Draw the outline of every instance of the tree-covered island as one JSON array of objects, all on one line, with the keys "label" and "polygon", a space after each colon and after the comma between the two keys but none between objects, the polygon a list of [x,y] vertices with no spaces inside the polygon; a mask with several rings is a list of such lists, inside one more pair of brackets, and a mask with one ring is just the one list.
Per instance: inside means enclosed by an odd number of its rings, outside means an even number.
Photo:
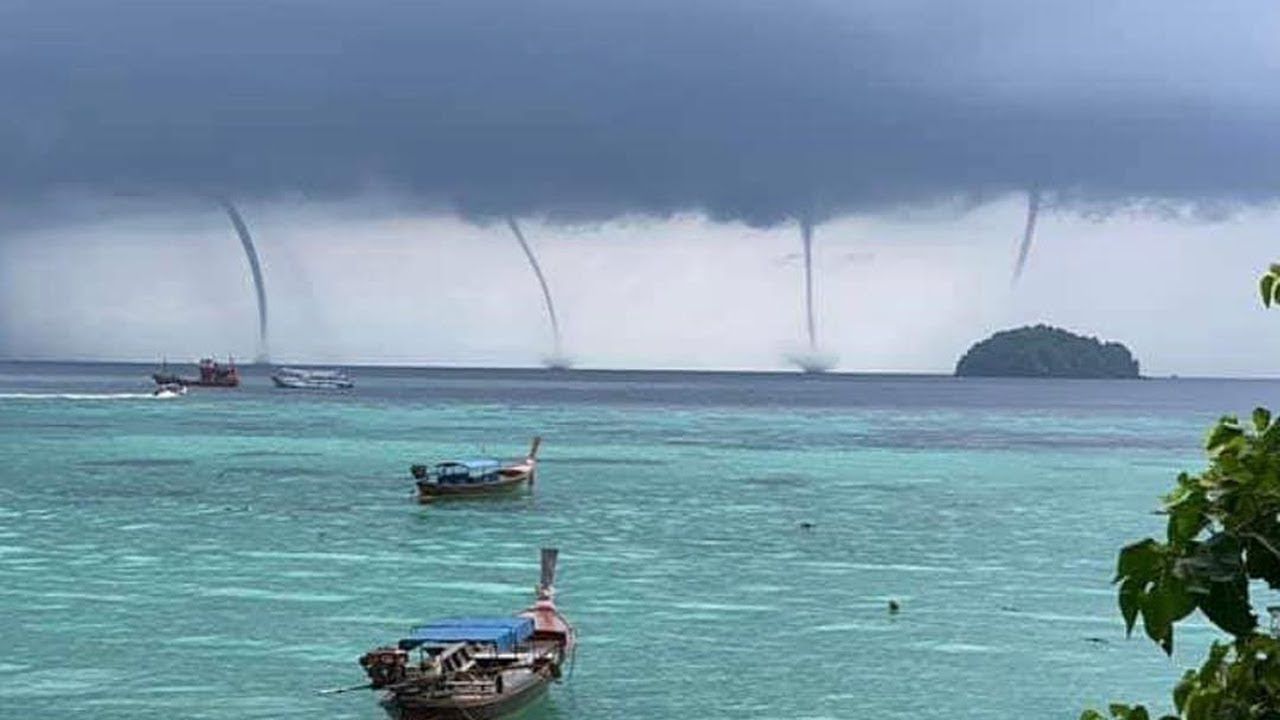
[{"label": "tree-covered island", "polygon": [[1000,377],[1090,378],[1139,378],[1139,363],[1125,346],[1117,342],[1101,342],[1097,338],[1080,336],[1062,329],[1041,324],[999,332],[973,345],[958,362],[955,371],[955,376]]}]

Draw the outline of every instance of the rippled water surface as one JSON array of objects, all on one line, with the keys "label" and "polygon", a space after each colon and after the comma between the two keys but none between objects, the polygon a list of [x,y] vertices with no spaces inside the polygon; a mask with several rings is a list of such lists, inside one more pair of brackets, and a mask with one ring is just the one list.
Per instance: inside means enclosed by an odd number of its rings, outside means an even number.
[{"label": "rippled water surface", "polygon": [[[580,628],[576,669],[528,718],[1077,718],[1081,707],[1123,697],[1164,706],[1167,687],[1212,636],[1204,626],[1189,629],[1173,662],[1144,640],[1125,641],[1108,581],[1119,545],[1162,529],[1152,509],[1178,469],[1200,466],[1199,439],[1215,416],[1276,398],[1280,383],[1233,381],[965,381],[943,378],[371,369],[357,372],[354,393],[307,394],[270,389],[263,371],[250,371],[244,388],[160,401],[147,397],[146,367],[0,363],[0,718],[379,718],[367,693],[320,697],[317,689],[360,683],[359,653],[437,615],[514,612],[530,601],[540,544],[561,547],[561,606]],[[422,508],[410,501],[409,463],[476,453],[519,455],[535,432],[546,437],[540,482],[532,496]],[[885,611],[891,597],[903,605],[896,618]]]}]

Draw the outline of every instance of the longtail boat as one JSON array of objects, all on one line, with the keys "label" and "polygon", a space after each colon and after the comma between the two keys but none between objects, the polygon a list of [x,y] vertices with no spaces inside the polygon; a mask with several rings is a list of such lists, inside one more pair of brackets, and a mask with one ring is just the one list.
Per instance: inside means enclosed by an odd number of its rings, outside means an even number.
[{"label": "longtail boat", "polygon": [[469,617],[438,620],[416,628],[394,646],[379,647],[364,654],[358,661],[371,681],[358,689],[368,688],[381,692],[380,705],[394,720],[474,720],[498,718],[516,712],[542,696],[552,682],[561,679],[564,666],[573,656],[577,632],[556,607],[554,583],[558,550],[545,548],[541,552],[541,578],[534,605],[510,617]]},{"label": "longtail boat", "polygon": [[419,502],[426,503],[445,498],[469,497],[510,492],[533,484],[536,478],[537,455],[541,442],[541,437],[534,437],[528,454],[522,460],[504,461],[492,458],[480,458],[442,462],[429,469],[427,465],[415,464],[410,469],[417,486],[417,495]]}]

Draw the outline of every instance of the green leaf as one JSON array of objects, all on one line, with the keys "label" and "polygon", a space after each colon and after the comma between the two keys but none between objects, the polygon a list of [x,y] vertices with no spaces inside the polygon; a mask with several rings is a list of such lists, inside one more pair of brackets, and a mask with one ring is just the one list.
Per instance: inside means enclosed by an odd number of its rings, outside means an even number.
[{"label": "green leaf", "polygon": [[1224,662],[1231,648],[1227,643],[1215,642],[1211,646],[1208,657],[1203,664],[1196,676],[1201,684],[1209,684],[1213,682],[1216,675],[1220,673]]},{"label": "green leaf", "polygon": [[1157,593],[1158,601],[1162,606],[1163,610],[1175,623],[1184,619],[1193,613],[1198,605],[1197,599],[1190,593],[1183,582],[1170,574],[1164,580]]},{"label": "green leaf", "polygon": [[1112,582],[1117,582],[1127,578],[1132,578],[1142,580],[1152,580],[1158,575],[1163,565],[1164,551],[1163,546],[1153,539],[1149,538],[1129,545],[1123,548],[1118,557],[1116,578]]},{"label": "green leaf", "polygon": [[1263,580],[1271,589],[1280,589],[1280,557],[1277,553],[1280,549],[1280,524],[1274,516],[1261,517],[1252,524],[1257,530],[1243,539],[1247,575],[1251,578]]},{"label": "green leaf", "polygon": [[1270,272],[1262,276],[1260,283],[1260,291],[1264,306],[1269,308],[1273,300],[1273,291],[1276,279],[1276,276]]},{"label": "green leaf", "polygon": [[1151,596],[1146,596],[1142,605],[1142,615],[1145,632],[1152,641],[1158,644],[1167,655],[1172,655],[1173,645],[1173,626],[1170,617],[1166,614],[1162,603],[1153,600]]},{"label": "green leaf", "polygon": [[1113,718],[1117,720],[1149,720],[1149,715],[1144,706],[1130,706],[1122,704],[1110,704],[1109,710]]},{"label": "green leaf", "polygon": [[1221,449],[1229,443],[1243,435],[1243,431],[1238,425],[1238,420],[1233,416],[1224,416],[1210,432],[1206,441],[1206,449],[1212,453]]},{"label": "green leaf", "polygon": [[1181,581],[1171,575],[1167,575],[1142,598],[1141,607],[1145,630],[1148,637],[1159,645],[1168,655],[1172,655],[1174,638],[1174,623],[1185,618],[1193,612],[1197,606],[1197,601],[1186,589]]},{"label": "green leaf", "polygon": [[1163,625],[1163,606],[1156,608],[1151,616],[1146,615],[1146,587],[1157,581],[1165,571],[1165,547],[1152,539],[1148,538],[1123,548],[1119,555],[1115,581],[1122,583],[1118,595],[1118,601],[1126,629],[1126,635],[1131,635],[1139,613],[1143,615],[1145,627],[1149,636],[1162,637],[1168,634]]},{"label": "green leaf", "polygon": [[1198,677],[1197,672],[1189,670],[1183,676],[1176,686],[1173,692],[1174,706],[1178,712],[1183,712],[1188,698],[1195,689]]},{"label": "green leaf", "polygon": [[1248,635],[1257,627],[1257,618],[1252,612],[1249,600],[1247,580],[1242,577],[1238,582],[1212,582],[1207,595],[1198,596],[1198,603],[1201,610],[1211,622],[1227,633],[1237,637]]},{"label": "green leaf", "polygon": [[1126,637],[1131,635],[1141,607],[1142,597],[1142,588],[1146,583],[1133,579],[1129,579],[1122,584],[1117,597],[1126,628]]},{"label": "green leaf", "polygon": [[[1198,604],[1196,596],[1189,592],[1183,581],[1170,573],[1161,578],[1161,582],[1148,593],[1142,607],[1144,627],[1147,631],[1147,636],[1160,645],[1166,656],[1174,654],[1174,624],[1186,618],[1195,611]],[[1149,625],[1145,622],[1155,616],[1155,621]],[[1154,635],[1151,630],[1157,630]]]},{"label": "green leaf", "polygon": [[1214,582],[1230,583],[1245,580],[1243,556],[1243,546],[1234,535],[1225,532],[1221,532],[1213,535],[1197,548],[1200,556],[1208,559],[1206,570],[1207,577]]},{"label": "green leaf", "polygon": [[1191,694],[1187,701],[1184,711],[1184,716],[1190,720],[1213,720],[1219,699],[1219,691],[1212,689],[1202,689]]},{"label": "green leaf", "polygon": [[1269,426],[1271,421],[1271,415],[1270,411],[1262,407],[1258,407],[1253,410],[1252,417],[1255,428],[1258,433],[1265,432]]},{"label": "green leaf", "polygon": [[1166,499],[1166,510],[1169,516],[1167,527],[1167,541],[1175,550],[1187,547],[1209,524],[1209,519],[1205,511],[1208,503],[1204,489],[1192,485],[1184,476],[1179,480],[1182,484],[1176,492]]}]

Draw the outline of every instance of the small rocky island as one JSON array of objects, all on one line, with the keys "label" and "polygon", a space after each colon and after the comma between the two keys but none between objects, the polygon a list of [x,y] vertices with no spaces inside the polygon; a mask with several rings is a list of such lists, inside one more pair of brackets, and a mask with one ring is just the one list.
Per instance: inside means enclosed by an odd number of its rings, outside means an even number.
[{"label": "small rocky island", "polygon": [[1125,346],[1117,342],[1101,342],[1097,338],[1080,336],[1065,330],[1041,324],[998,332],[972,346],[958,362],[955,371],[955,376],[992,377],[1096,378],[1139,378],[1139,363]]}]

